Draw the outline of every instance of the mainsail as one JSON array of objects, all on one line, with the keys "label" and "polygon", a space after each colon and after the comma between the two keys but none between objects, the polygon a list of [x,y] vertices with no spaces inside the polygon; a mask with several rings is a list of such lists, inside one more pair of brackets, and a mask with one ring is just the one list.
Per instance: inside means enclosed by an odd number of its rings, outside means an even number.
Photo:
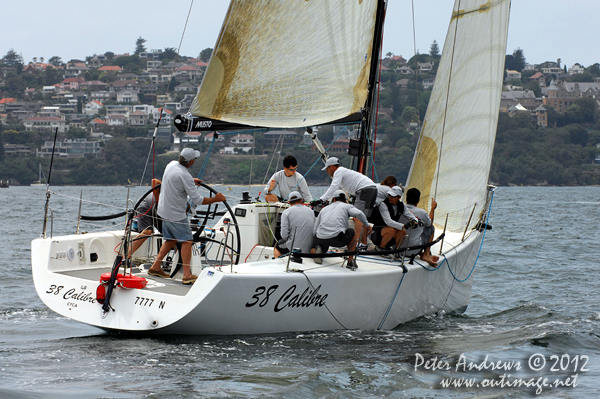
[{"label": "mainsail", "polygon": [[345,118],[360,111],[367,97],[378,0],[305,0],[291,1],[269,0],[232,0],[200,89],[191,110],[193,116],[243,125],[288,128],[318,125]]},{"label": "mainsail", "polygon": [[510,6],[510,0],[456,0],[447,36],[423,127],[409,176],[408,188],[417,187],[421,192],[421,207],[429,209],[432,197],[437,201],[436,224],[442,227],[448,214],[448,230],[460,232],[476,224],[485,205],[487,186],[496,132],[501,95]]}]

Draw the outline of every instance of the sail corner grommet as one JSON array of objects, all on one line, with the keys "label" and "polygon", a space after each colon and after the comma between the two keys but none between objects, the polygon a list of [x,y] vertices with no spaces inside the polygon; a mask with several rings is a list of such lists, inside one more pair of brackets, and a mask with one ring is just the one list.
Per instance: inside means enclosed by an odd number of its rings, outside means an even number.
[{"label": "sail corner grommet", "polygon": [[157,320],[153,320],[151,323],[151,326],[154,328],[158,327],[159,324]]}]

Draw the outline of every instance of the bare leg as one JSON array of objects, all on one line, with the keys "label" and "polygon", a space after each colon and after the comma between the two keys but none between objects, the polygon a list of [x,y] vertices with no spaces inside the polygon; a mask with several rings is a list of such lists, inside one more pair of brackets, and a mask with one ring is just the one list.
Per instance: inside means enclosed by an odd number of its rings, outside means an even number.
[{"label": "bare leg", "polygon": [[[354,237],[351,242],[347,245],[348,251],[352,252],[353,251],[356,249],[356,246],[359,241],[360,237],[360,230],[355,229],[355,233]],[[352,255],[348,258],[350,262],[351,261],[354,259],[354,256]]]},{"label": "bare leg", "polygon": [[353,218],[355,225],[355,232],[359,232],[357,233],[360,234],[360,242],[364,244],[368,243],[367,242],[367,236],[370,229],[371,228],[366,228],[357,218]]},{"label": "bare leg", "polygon": [[382,239],[379,245],[380,248],[385,248],[387,244],[391,241],[392,238],[396,238],[396,233],[398,230],[389,226],[382,229],[381,232]]},{"label": "bare leg", "polygon": [[150,271],[158,272],[162,271],[161,263],[164,258],[172,248],[176,245],[177,241],[175,240],[167,240],[161,247],[161,248],[153,264],[149,270]]},{"label": "bare leg", "polygon": [[152,229],[146,229],[141,232],[138,235],[132,242],[130,253],[129,252],[129,257],[131,257],[133,253],[135,253],[138,248],[147,240],[145,239],[153,233]]},{"label": "bare leg", "polygon": [[[433,266],[437,266],[437,262],[439,258],[440,257],[431,255],[430,248],[429,246],[422,251],[421,258],[424,262],[425,260],[429,265]],[[430,237],[428,242],[432,241],[434,237],[433,233]]]},{"label": "bare leg", "polygon": [[183,242],[182,241],[181,255],[183,266],[183,279],[188,279],[192,277],[191,268],[191,260],[192,250],[191,252],[192,245],[192,241],[187,241]]},{"label": "bare leg", "polygon": [[[278,258],[281,256],[281,252],[276,248],[278,247],[274,247],[274,255],[277,259]],[[315,250],[310,250],[313,251]]]},{"label": "bare leg", "polygon": [[397,230],[397,231],[394,237],[396,245],[398,248],[406,234],[406,230],[402,229],[403,230]]}]

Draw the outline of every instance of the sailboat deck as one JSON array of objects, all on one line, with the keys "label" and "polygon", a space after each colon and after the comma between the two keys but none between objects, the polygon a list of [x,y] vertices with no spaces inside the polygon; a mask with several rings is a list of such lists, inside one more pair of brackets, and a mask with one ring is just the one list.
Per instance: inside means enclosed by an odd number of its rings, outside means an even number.
[{"label": "sailboat deck", "polygon": [[[134,269],[133,275],[146,278],[148,282],[146,287],[142,290],[151,290],[174,295],[185,296],[191,287],[191,285],[183,285],[180,280],[171,279],[149,276],[146,272],[142,272]],[[57,272],[59,274],[91,281],[95,283],[99,283],[100,275],[106,273],[110,273],[113,268],[110,267],[85,269]]]}]

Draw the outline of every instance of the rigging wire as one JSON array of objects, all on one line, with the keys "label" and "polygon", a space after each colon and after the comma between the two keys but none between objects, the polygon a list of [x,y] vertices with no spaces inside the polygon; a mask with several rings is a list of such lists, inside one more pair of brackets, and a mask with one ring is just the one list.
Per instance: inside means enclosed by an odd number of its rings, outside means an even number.
[{"label": "rigging wire", "polygon": [[180,42],[177,53],[179,55],[181,47],[185,33],[189,19],[193,5],[194,1],[195,0],[191,0],[190,8],[189,9],[185,24],[183,30]]},{"label": "rigging wire", "polygon": [[[446,95],[441,135],[440,146],[439,155],[440,153],[439,159],[437,163],[436,180],[434,195],[434,200],[437,196],[437,192],[439,177],[441,163],[441,159],[443,154],[443,146],[445,131],[446,120],[447,116],[448,104],[450,92],[450,87],[452,80],[452,70],[455,51],[456,41],[456,37],[460,18],[456,18],[454,35],[453,39],[451,56],[450,61],[450,66],[449,70],[447,91]],[[458,0],[458,10],[460,10],[460,5],[461,1]]]},{"label": "rigging wire", "polygon": [[[413,38],[413,49],[415,56],[417,55],[416,42],[416,30],[415,21],[414,4],[414,0],[411,1],[412,9],[412,16]],[[415,75],[416,98],[417,111],[417,115],[419,123],[419,126],[421,121],[420,116],[419,98],[418,71],[418,67]],[[418,57],[416,60],[418,66]]]},{"label": "rigging wire", "polygon": [[284,135],[280,135],[277,142],[275,147],[275,151],[272,154],[271,159],[266,171],[262,184],[265,185],[267,180],[267,176],[269,175],[270,168],[271,166],[276,153],[277,153],[277,147],[278,147],[283,136]]}]

